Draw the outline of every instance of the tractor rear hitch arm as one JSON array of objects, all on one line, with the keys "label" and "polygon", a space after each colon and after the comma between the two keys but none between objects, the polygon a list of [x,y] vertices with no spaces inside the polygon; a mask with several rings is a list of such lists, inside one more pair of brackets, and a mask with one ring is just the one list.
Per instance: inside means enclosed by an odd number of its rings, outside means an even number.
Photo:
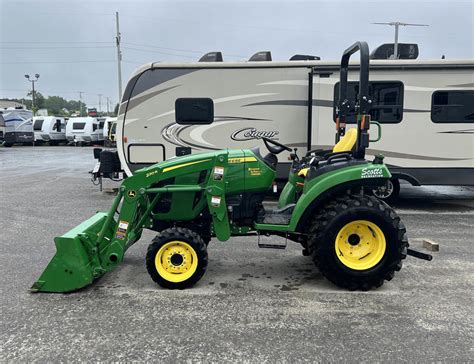
[{"label": "tractor rear hitch arm", "polygon": [[416,258],[425,260],[430,261],[433,259],[433,256],[429,254],[424,253],[411,249],[407,249],[407,254]]}]

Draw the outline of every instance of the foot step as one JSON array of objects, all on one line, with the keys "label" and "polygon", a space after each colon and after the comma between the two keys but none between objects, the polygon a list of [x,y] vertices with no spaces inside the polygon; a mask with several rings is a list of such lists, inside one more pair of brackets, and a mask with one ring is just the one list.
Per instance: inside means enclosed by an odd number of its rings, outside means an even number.
[{"label": "foot step", "polygon": [[284,243],[279,244],[275,244],[275,236],[269,236],[258,234],[258,246],[259,248],[272,249],[286,249],[287,244],[287,240],[285,237]]}]

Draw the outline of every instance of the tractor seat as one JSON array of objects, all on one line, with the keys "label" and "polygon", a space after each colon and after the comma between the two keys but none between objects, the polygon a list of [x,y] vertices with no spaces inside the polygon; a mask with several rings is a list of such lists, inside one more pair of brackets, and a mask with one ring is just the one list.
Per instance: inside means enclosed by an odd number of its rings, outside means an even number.
[{"label": "tractor seat", "polygon": [[357,128],[352,128],[348,130],[347,130],[345,134],[334,147],[332,152],[334,153],[343,152],[352,152],[356,144],[357,138]]},{"label": "tractor seat", "polygon": [[302,168],[302,169],[298,171],[297,175],[300,177],[306,177],[307,174],[309,170],[309,167],[305,167],[307,168]]}]

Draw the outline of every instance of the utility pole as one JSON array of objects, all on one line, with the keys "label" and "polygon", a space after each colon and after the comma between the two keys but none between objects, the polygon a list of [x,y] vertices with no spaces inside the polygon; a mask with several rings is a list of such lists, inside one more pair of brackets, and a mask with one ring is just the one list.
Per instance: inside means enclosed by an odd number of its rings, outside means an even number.
[{"label": "utility pole", "polygon": [[102,94],[98,94],[99,98],[99,111],[98,113],[100,117],[101,115],[101,100]]},{"label": "utility pole", "polygon": [[398,48],[399,28],[401,26],[424,26],[426,27],[430,25],[424,24],[417,24],[398,22],[386,22],[388,23],[380,22],[371,23],[371,24],[384,25],[394,26],[395,28],[394,52],[392,59],[398,59],[399,57],[398,52]]},{"label": "utility pole", "polygon": [[37,82],[40,76],[39,74],[35,74],[35,80],[29,78],[31,77],[27,74],[24,75],[24,76],[28,81],[32,83],[32,107],[33,115],[35,116],[36,113],[35,108],[35,90],[34,86],[35,82]]},{"label": "utility pole", "polygon": [[83,116],[83,111],[82,113],[83,108],[82,97],[82,95],[84,92],[79,91],[80,105],[80,116]]},{"label": "utility pole", "polygon": [[109,99],[110,101],[109,97],[106,97],[107,101],[107,116],[109,116]]},{"label": "utility pole", "polygon": [[120,31],[119,28],[119,13],[117,12],[115,13],[116,17],[116,39],[117,55],[117,59],[118,81],[118,96],[119,104],[122,97],[122,82],[121,67],[122,55],[120,47],[121,37]]}]

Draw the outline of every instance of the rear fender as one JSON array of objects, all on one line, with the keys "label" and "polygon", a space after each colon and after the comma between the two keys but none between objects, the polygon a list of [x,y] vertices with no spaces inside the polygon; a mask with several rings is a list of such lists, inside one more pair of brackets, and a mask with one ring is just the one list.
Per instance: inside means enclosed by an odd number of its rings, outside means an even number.
[{"label": "rear fender", "polygon": [[311,180],[306,180],[302,195],[297,201],[289,226],[289,231],[301,231],[304,227],[304,222],[312,215],[316,208],[336,194],[358,187],[383,185],[387,180],[391,178],[391,174],[386,166],[382,164],[364,164],[344,168],[321,175]]}]

